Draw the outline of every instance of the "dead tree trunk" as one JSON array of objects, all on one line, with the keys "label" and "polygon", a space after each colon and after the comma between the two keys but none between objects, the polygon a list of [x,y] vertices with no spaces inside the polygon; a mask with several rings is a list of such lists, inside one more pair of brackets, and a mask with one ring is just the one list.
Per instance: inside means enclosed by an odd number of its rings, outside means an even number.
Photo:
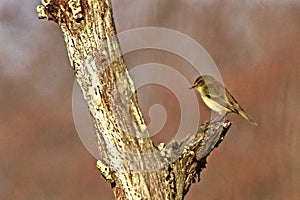
[{"label": "dead tree trunk", "polygon": [[[163,145],[156,147],[148,135],[147,129],[138,106],[134,85],[129,75],[123,59],[118,41],[112,14],[111,0],[42,0],[42,4],[37,7],[39,18],[44,18],[55,21],[60,27],[64,36],[71,65],[93,118],[99,152],[103,159],[96,163],[103,175],[111,184],[116,199],[183,199],[193,181],[200,180],[200,172],[205,166],[207,156],[222,140],[230,126],[231,122],[219,123],[206,123],[202,125],[194,136],[186,138],[184,143],[175,142],[165,149]],[[180,149],[184,149],[175,161],[170,157]]]}]

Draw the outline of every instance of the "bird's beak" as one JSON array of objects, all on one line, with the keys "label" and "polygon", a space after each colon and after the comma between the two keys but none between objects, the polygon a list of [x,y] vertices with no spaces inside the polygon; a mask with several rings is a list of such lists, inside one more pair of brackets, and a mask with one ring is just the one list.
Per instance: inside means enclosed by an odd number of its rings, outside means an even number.
[{"label": "bird's beak", "polygon": [[194,86],[193,86],[188,89],[192,89],[196,87]]}]

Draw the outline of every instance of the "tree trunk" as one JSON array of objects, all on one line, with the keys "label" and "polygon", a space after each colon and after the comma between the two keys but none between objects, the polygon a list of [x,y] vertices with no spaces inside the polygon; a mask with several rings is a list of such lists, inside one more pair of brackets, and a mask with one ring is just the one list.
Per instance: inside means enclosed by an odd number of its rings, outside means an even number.
[{"label": "tree trunk", "polygon": [[[116,199],[183,199],[193,181],[200,180],[200,172],[205,166],[207,156],[222,140],[230,126],[230,122],[204,123],[195,135],[185,138],[184,142],[175,142],[166,147],[162,144],[155,146],[150,138],[140,110],[138,106],[135,88],[124,62],[117,37],[112,14],[111,0],[43,0],[41,5],[37,7],[39,18],[44,18],[55,21],[60,27],[64,35],[70,62],[93,119],[99,151],[102,159],[96,163],[106,180],[110,182]],[[174,153],[180,155],[174,160]]]}]

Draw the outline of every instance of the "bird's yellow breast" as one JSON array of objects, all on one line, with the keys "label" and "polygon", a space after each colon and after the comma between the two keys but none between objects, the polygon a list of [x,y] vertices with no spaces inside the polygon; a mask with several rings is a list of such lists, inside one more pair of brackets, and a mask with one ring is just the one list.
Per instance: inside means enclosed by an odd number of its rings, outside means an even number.
[{"label": "bird's yellow breast", "polygon": [[205,104],[212,110],[216,112],[221,115],[223,115],[228,112],[229,112],[231,111],[227,108],[221,105],[215,101],[206,96],[202,95],[201,96]]}]

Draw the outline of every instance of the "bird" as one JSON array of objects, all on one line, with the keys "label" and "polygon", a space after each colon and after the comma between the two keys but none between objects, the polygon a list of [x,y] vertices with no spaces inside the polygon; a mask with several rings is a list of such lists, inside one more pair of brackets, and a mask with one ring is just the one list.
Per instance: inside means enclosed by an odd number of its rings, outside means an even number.
[{"label": "bird", "polygon": [[190,89],[196,89],[200,94],[204,103],[212,110],[216,112],[220,115],[225,117],[228,113],[235,113],[241,116],[247,120],[253,125],[257,126],[257,124],[244,110],[230,93],[224,86],[213,77],[209,75],[200,75],[195,81],[193,85]]}]

